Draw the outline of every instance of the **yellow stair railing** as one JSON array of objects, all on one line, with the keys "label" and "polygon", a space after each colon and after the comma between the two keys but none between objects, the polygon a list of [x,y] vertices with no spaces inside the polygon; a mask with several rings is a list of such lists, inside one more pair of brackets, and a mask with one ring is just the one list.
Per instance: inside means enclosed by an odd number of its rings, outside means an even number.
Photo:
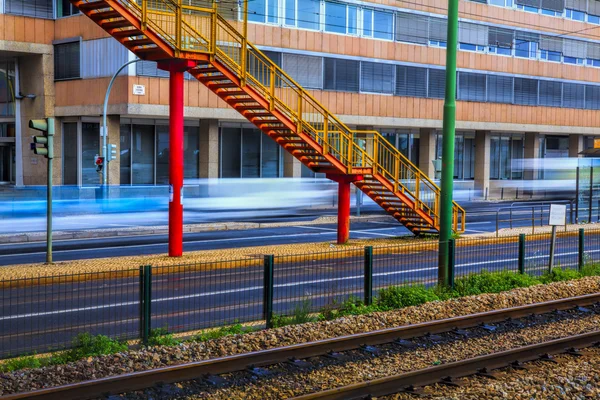
[{"label": "yellow stair railing", "polygon": [[[372,175],[384,178],[392,185],[394,194],[400,193],[413,200],[413,209],[425,211],[433,220],[433,228],[439,229],[439,212],[440,188],[377,131],[352,131],[262,52],[246,39],[234,25],[241,22],[229,22],[219,14],[216,2],[208,0],[117,0],[142,21],[142,25],[151,29],[173,48],[177,57],[194,59],[203,54],[222,63],[239,78],[243,85],[249,85],[269,102],[269,111],[276,111],[293,123],[299,133],[307,134],[323,148],[323,154],[332,155],[345,166],[347,174],[352,174],[353,170],[370,168]],[[465,230],[465,210],[454,202],[453,207],[453,229],[459,233]]]}]

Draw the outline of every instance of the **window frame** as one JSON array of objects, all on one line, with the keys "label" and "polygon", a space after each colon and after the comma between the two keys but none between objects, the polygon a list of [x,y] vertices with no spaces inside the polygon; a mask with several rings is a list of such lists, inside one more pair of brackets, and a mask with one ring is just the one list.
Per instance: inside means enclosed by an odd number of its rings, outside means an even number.
[{"label": "window frame", "polygon": [[[81,36],[76,38],[72,38],[55,41],[52,42],[54,54],[53,60],[54,64],[54,82],[82,79],[82,62],[83,64],[82,55],[82,40]],[[57,66],[57,62],[56,46],[75,44],[76,42],[79,49],[79,71],[77,77],[57,78],[56,76]]]}]

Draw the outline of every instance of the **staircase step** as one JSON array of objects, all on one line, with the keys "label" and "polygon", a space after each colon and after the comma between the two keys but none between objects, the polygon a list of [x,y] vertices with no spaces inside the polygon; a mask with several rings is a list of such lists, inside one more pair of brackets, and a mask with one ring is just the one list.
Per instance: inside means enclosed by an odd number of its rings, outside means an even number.
[{"label": "staircase step", "polygon": [[100,1],[92,2],[88,2],[77,4],[77,6],[81,12],[85,13],[88,12],[96,10],[105,8],[109,8],[109,6],[105,1],[101,0]]},{"label": "staircase step", "polygon": [[102,28],[108,31],[109,30],[123,28],[131,26],[134,26],[129,21],[125,19],[115,21],[103,22],[100,24]]},{"label": "staircase step", "polygon": [[238,87],[236,84],[230,81],[231,82],[226,83],[214,84],[210,84],[210,82],[207,86],[212,90],[222,89],[229,88],[234,88]]},{"label": "staircase step", "polygon": [[142,31],[136,28],[131,29],[112,31],[111,35],[122,42],[122,40],[132,37],[138,37],[142,36],[145,37],[145,36]]},{"label": "staircase step", "polygon": [[98,11],[90,14],[89,17],[96,22],[97,22],[108,19],[121,17],[121,15],[115,10],[111,8],[112,9],[108,10]]},{"label": "staircase step", "polygon": [[130,48],[132,47],[145,46],[152,45],[155,43],[150,39],[146,37],[142,38],[129,40],[122,42],[123,44]]}]

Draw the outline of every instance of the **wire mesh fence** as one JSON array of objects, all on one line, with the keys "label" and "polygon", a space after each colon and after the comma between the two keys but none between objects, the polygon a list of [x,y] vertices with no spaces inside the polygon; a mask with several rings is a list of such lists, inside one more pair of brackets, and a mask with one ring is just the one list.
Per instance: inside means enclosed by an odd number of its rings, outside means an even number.
[{"label": "wire mesh fence", "polygon": [[[348,298],[369,299],[384,287],[418,285],[432,286],[438,283],[439,244],[436,240],[418,243],[360,248],[334,248],[326,252],[280,256],[258,256],[254,258],[173,266],[157,266],[117,271],[49,276],[0,282],[0,358],[69,347],[74,337],[81,333],[100,334],[117,339],[146,339],[151,329],[163,328],[172,333],[182,333],[240,323],[265,325],[275,315],[293,316],[299,312],[317,312],[338,307]],[[548,271],[551,236],[547,233],[517,237],[462,239],[453,240],[452,265],[455,279],[482,272],[519,271],[538,277]],[[555,267],[578,268],[581,263],[591,264],[600,262],[600,230],[585,230],[585,236],[576,231],[558,232],[554,260]]]},{"label": "wire mesh fence", "polygon": [[138,270],[132,270],[49,276],[5,281],[1,281],[0,300],[0,357],[8,357],[34,352],[43,352],[70,347],[73,340],[78,334],[87,333],[94,335],[102,334],[116,339],[131,339],[139,337],[139,285]]},{"label": "wire mesh fence", "polygon": [[315,312],[327,307],[335,307],[351,297],[363,298],[364,292],[364,256],[361,250],[351,249],[353,250],[332,250],[327,252],[288,256],[275,256],[274,261],[273,284],[273,313],[277,315],[293,315],[300,307],[306,311]]},{"label": "wire mesh fence", "polygon": [[172,333],[186,332],[221,326],[262,320],[263,284],[263,275],[262,260],[247,260],[233,260],[216,263],[193,264],[161,267],[154,267],[152,273],[151,329],[163,328]]}]

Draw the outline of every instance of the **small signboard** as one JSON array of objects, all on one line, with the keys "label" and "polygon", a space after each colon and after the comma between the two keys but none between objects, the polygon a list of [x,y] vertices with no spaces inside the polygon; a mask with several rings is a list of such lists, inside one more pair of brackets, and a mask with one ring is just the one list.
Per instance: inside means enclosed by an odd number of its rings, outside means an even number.
[{"label": "small signboard", "polygon": [[554,226],[564,226],[566,223],[566,205],[551,204],[550,206],[549,225]]},{"label": "small signboard", "polygon": [[600,149],[600,139],[598,138],[594,138],[594,149]]},{"label": "small signboard", "polygon": [[133,95],[139,95],[141,96],[145,95],[145,87],[144,85],[140,85],[134,84],[133,87]]}]

